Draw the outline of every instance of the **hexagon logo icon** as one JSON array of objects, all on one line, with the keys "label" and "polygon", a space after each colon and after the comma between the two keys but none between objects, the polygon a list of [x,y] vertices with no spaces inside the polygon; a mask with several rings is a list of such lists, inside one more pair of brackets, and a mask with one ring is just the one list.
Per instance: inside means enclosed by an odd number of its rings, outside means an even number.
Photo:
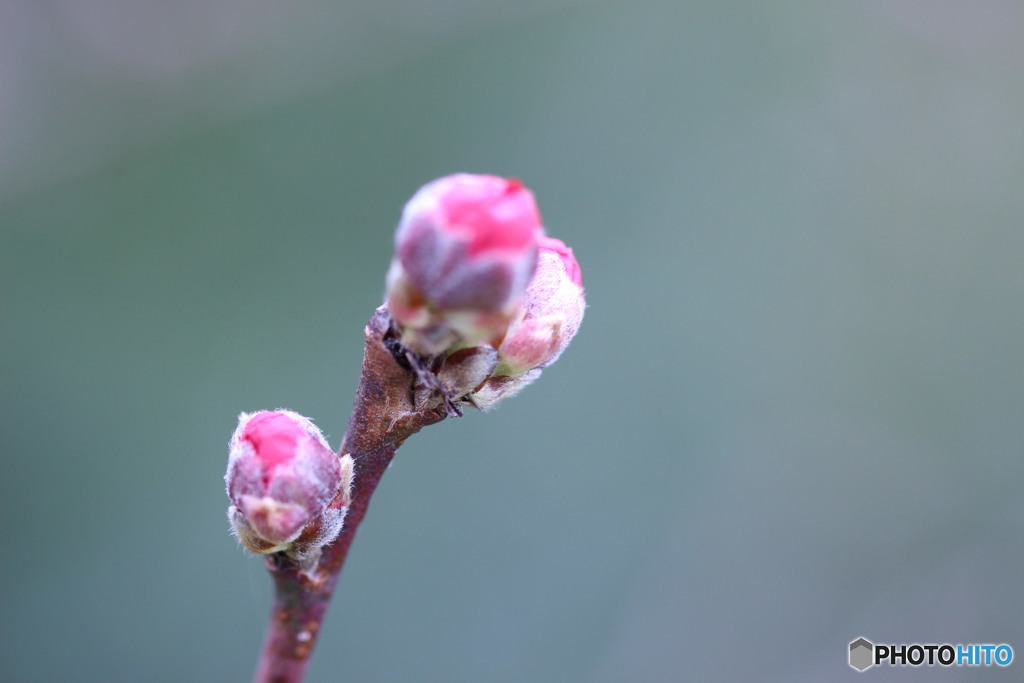
[{"label": "hexagon logo icon", "polygon": [[861,673],[873,665],[873,644],[865,638],[861,637],[849,643],[849,665]]}]

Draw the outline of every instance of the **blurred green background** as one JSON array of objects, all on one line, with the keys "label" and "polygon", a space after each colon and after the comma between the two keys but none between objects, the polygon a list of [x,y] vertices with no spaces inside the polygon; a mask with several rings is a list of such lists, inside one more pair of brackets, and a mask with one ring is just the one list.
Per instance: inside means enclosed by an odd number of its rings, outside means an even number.
[{"label": "blurred green background", "polygon": [[[657,3],[469,0],[357,2],[8,0],[0,5],[0,205],[2,625],[2,681],[245,681],[251,675],[269,607],[270,586],[263,567],[228,535],[223,487],[227,440],[239,411],[285,406],[314,417],[337,446],[349,412],[361,355],[361,327],[381,298],[394,227],[403,203],[423,182],[457,170],[519,176],[536,192],[549,232],[575,247],[591,304],[574,347],[535,385],[494,413],[444,422],[411,439],[398,455],[363,524],[311,666],[309,681],[503,681],[858,680],[845,661],[848,642],[1007,642],[1024,658],[1024,494],[1024,6],[1014,0],[731,3]],[[884,680],[1014,678],[1024,661],[1005,671],[874,670]]]}]

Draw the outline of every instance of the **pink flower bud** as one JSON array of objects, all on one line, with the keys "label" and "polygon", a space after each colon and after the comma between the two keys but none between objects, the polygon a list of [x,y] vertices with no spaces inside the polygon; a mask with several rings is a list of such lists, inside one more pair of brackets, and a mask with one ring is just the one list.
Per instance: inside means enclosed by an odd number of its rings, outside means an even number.
[{"label": "pink flower bud", "polygon": [[395,237],[396,251],[387,279],[387,306],[393,318],[407,331],[402,339],[416,351],[425,355],[436,355],[457,342],[471,343],[501,336],[537,265],[538,240],[544,236],[541,221],[532,193],[518,181],[483,175],[457,174],[436,180],[422,187],[406,205]]},{"label": "pink flower bud", "polygon": [[232,503],[228,514],[238,538],[248,550],[259,553],[287,551],[298,559],[307,556],[335,538],[340,531],[349,502],[353,461],[339,458],[330,448],[318,428],[307,418],[287,410],[241,414],[230,444],[228,469],[225,478],[228,495]]},{"label": "pink flower bud", "polygon": [[581,271],[571,249],[558,239],[545,237],[541,239],[538,268],[520,304],[519,312],[498,348],[499,360],[495,375],[517,375],[535,368],[542,368],[554,362],[567,347],[578,330],[584,314],[585,302]]}]

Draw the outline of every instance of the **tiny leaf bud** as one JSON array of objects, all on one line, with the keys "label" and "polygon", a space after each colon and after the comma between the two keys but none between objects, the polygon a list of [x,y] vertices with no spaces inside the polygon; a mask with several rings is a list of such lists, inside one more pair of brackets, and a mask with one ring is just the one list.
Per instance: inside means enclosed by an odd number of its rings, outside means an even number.
[{"label": "tiny leaf bud", "polygon": [[492,347],[483,345],[457,350],[447,357],[437,376],[444,390],[453,398],[460,398],[471,393],[481,386],[493,373],[498,361],[498,354]]},{"label": "tiny leaf bud", "polygon": [[542,371],[538,368],[513,376],[495,376],[487,380],[476,392],[467,398],[468,402],[483,411],[489,411],[504,399],[514,396],[527,386],[540,377]]}]

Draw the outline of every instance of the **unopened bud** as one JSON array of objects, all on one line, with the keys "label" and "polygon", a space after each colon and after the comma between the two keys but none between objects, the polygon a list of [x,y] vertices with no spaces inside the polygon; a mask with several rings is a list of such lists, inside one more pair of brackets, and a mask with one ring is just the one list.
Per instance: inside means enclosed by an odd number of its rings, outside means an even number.
[{"label": "unopened bud", "polygon": [[545,237],[541,239],[538,265],[535,274],[520,303],[516,314],[497,350],[499,361],[492,375],[469,399],[485,411],[505,398],[513,396],[538,377],[542,369],[555,361],[567,347],[579,328],[584,314],[585,302],[581,271],[571,249],[559,240]]},{"label": "unopened bud", "polygon": [[532,277],[537,263],[538,242],[544,233],[533,195],[519,181],[484,175],[458,174],[436,180],[422,187],[406,205],[395,238],[396,250],[387,278],[386,304],[393,318],[403,329],[403,341],[414,351],[423,355],[436,355],[459,343],[466,345],[502,336],[519,300]]},{"label": "unopened bud", "polygon": [[567,347],[579,329],[585,309],[585,302],[581,271],[571,249],[558,239],[544,237],[541,241],[538,267],[520,305],[520,312],[498,348],[500,362],[495,374],[516,375],[531,369],[546,367],[555,361]]},{"label": "unopened bud", "polygon": [[305,560],[318,554],[321,547],[335,539],[341,530],[350,501],[353,466],[351,456],[340,457],[332,451],[318,428],[307,418],[287,410],[241,414],[230,444],[228,469],[225,478],[228,495],[232,503],[227,513],[239,541],[250,551],[260,553],[284,551],[296,560]]}]

